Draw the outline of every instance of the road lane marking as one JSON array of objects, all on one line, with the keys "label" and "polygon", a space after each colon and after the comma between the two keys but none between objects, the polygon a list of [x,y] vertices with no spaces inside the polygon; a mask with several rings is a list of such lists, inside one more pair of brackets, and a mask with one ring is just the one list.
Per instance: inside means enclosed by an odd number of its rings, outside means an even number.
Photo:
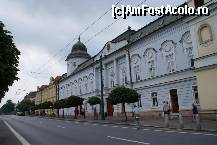
[{"label": "road lane marking", "polygon": [[181,134],[186,134],[188,132],[177,132]]},{"label": "road lane marking", "polygon": [[128,127],[120,127],[124,129],[130,128]]},{"label": "road lane marking", "polygon": [[156,132],[160,132],[164,130],[162,130],[153,130]]},{"label": "road lane marking", "polygon": [[10,130],[16,137],[23,145],[30,145],[30,143],[16,131],[15,132],[15,128],[14,130],[11,125],[9,125],[5,120],[4,122],[6,125]]},{"label": "road lane marking", "polygon": [[130,142],[136,143],[139,144],[150,145],[150,143],[140,142],[141,141],[132,140],[121,138],[109,136],[107,136],[107,138],[119,140]]},{"label": "road lane marking", "polygon": [[112,126],[112,127],[116,128],[120,126]]},{"label": "road lane marking", "polygon": [[196,133],[192,133],[190,134],[197,135],[201,135],[203,133],[199,133],[195,132]]},{"label": "road lane marking", "polygon": [[149,131],[151,129],[142,129],[145,131]]},{"label": "road lane marking", "polygon": [[204,134],[202,135],[209,136],[217,136],[217,134]]},{"label": "road lane marking", "polygon": [[168,133],[174,133],[178,131],[169,130],[171,131],[164,131]]},{"label": "road lane marking", "polygon": [[105,127],[109,125],[101,125]]},{"label": "road lane marking", "polygon": [[97,124],[91,124],[94,126],[99,125]]}]

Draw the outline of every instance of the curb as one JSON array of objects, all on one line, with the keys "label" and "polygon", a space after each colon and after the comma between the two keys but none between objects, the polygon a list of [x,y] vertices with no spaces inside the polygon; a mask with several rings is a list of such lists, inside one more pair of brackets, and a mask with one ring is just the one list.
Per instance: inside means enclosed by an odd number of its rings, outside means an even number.
[{"label": "curb", "polygon": [[[136,126],[136,124],[128,123],[121,123],[109,122],[93,121],[85,120],[69,119],[65,118],[47,117],[35,116],[31,116],[29,117],[34,117],[45,118],[50,119],[61,120],[70,121],[85,122],[92,123],[107,124],[119,125],[130,126]],[[217,130],[212,130],[204,129],[198,130],[190,128],[185,128],[181,129],[174,127],[165,128],[164,126],[160,126],[148,125],[143,125],[140,127],[142,127],[146,128],[144,127],[159,128],[167,129],[180,130],[194,131],[205,132],[212,132],[217,133]]]}]

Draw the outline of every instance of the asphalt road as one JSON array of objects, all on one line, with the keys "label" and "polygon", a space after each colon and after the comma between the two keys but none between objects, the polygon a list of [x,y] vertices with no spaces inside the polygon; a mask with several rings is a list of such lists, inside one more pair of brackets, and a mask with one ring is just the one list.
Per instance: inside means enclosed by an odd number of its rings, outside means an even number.
[{"label": "asphalt road", "polygon": [[56,120],[34,117],[12,116],[0,116],[0,120],[3,120],[9,124],[21,137],[21,142],[22,140],[26,141],[24,144],[28,143],[32,145],[142,145],[140,144],[146,145],[150,144],[151,145],[217,145],[217,134],[213,133],[185,131],[172,130],[154,129],[145,128],[138,130],[136,128],[128,126],[119,126],[108,124],[96,124],[80,122],[76,122],[60,120]]}]

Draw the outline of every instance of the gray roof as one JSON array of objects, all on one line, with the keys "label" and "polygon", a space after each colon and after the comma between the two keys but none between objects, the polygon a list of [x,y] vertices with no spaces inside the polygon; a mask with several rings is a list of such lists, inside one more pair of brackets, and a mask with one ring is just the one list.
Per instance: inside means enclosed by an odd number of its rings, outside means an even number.
[{"label": "gray roof", "polygon": [[72,48],[71,53],[68,55],[66,60],[73,58],[79,57],[80,58],[85,58],[89,59],[92,57],[87,53],[87,49],[85,45],[80,41],[80,36],[78,42],[73,45]]}]

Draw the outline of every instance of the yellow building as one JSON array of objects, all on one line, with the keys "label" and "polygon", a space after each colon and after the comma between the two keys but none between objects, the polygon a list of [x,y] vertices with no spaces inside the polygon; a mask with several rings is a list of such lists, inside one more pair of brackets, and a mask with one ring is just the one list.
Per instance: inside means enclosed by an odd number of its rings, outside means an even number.
[{"label": "yellow building", "polygon": [[[37,88],[37,90],[35,102],[36,105],[46,102],[47,102],[51,101],[49,102],[55,103],[57,98],[57,92],[56,85],[60,78],[61,80],[61,77],[59,76],[58,75],[55,79],[52,77],[51,76],[49,85],[42,85],[42,86]],[[43,110],[36,110],[36,114],[45,113],[47,115],[56,115],[56,110],[52,109],[47,109]]]},{"label": "yellow building", "polygon": [[[199,16],[194,18],[191,23],[192,25],[192,32],[194,49],[195,47],[194,54],[195,57],[194,62],[195,70],[195,74],[197,78],[198,87],[198,91],[200,104],[201,116],[204,117],[215,118],[217,113],[217,3],[213,0],[201,0],[200,4],[204,4],[202,5],[208,7],[210,11],[210,15],[208,16]],[[194,5],[200,6],[201,5],[195,3],[199,0],[194,0],[196,1],[192,1]]]}]

